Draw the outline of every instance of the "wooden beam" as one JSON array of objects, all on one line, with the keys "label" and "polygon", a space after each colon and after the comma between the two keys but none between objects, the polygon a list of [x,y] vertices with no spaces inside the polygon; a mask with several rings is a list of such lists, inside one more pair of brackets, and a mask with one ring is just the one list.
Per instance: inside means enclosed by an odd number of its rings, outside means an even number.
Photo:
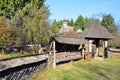
[{"label": "wooden beam", "polygon": [[92,40],[89,40],[89,51],[91,54],[92,50]]},{"label": "wooden beam", "polygon": [[84,57],[84,53],[85,51],[84,48],[85,50],[85,45],[83,43],[82,45],[82,55],[80,56]]},{"label": "wooden beam", "polygon": [[102,57],[107,58],[108,57],[108,53],[107,49],[108,45],[108,40],[104,40],[104,56]]},{"label": "wooden beam", "polygon": [[96,40],[96,56],[94,57],[98,57],[99,55],[99,40]]},{"label": "wooden beam", "polygon": [[108,42],[109,41],[105,40],[105,48],[109,47],[108,46]]},{"label": "wooden beam", "polygon": [[53,41],[53,49],[54,57],[53,68],[56,68],[56,53],[55,50],[56,52],[55,47],[55,41]]}]

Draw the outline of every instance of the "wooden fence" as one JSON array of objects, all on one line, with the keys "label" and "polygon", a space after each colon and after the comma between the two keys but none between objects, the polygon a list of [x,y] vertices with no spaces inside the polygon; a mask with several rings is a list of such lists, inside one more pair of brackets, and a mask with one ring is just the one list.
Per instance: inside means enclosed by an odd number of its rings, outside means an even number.
[{"label": "wooden fence", "polygon": [[30,56],[26,56],[22,57],[12,58],[1,60],[0,61],[0,80],[25,80],[29,78],[30,78],[33,73],[38,73],[45,68],[46,68],[47,64],[47,57],[40,55],[32,55]]},{"label": "wooden fence", "polygon": [[108,58],[120,58],[120,49],[110,48],[108,50]]}]

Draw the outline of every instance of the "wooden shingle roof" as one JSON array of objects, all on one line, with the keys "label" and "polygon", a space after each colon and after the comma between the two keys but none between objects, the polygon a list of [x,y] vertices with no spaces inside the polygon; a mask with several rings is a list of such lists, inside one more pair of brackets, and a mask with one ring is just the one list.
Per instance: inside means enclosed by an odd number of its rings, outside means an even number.
[{"label": "wooden shingle roof", "polygon": [[107,30],[107,29],[102,26],[97,20],[93,20],[89,26],[83,31],[82,36],[84,36],[86,38],[93,38],[106,39],[110,39],[114,38]]},{"label": "wooden shingle roof", "polygon": [[59,43],[68,44],[75,45],[86,44],[90,43],[88,41],[82,38],[75,38],[62,36],[53,36],[52,38]]}]

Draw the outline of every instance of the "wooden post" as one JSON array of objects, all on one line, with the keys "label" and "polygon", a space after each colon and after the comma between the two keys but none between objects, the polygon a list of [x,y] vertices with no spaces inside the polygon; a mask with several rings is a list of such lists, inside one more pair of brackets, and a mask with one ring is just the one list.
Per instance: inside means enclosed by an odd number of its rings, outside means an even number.
[{"label": "wooden post", "polygon": [[108,53],[107,49],[108,45],[108,41],[106,39],[104,42],[104,57],[103,55],[104,58],[108,57]]},{"label": "wooden post", "polygon": [[89,50],[90,56],[91,58],[92,48],[92,44],[93,40],[89,40]]},{"label": "wooden post", "polygon": [[82,44],[82,52],[81,56],[84,57],[84,51],[85,53],[84,49],[84,46],[86,45]]},{"label": "wooden post", "polygon": [[96,40],[96,56],[95,57],[99,56],[99,40]]},{"label": "wooden post", "polygon": [[91,54],[92,50],[92,40],[89,40],[89,51]]},{"label": "wooden post", "polygon": [[109,47],[108,46],[108,42],[109,41],[105,40],[105,48]]},{"label": "wooden post", "polygon": [[54,57],[53,68],[56,68],[56,58],[55,47],[55,41],[53,41],[53,49]]}]

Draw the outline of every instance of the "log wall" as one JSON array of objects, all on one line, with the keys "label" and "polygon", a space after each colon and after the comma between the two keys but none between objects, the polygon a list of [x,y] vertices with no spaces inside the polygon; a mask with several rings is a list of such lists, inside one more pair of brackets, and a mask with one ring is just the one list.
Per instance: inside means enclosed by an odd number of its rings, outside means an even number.
[{"label": "log wall", "polygon": [[[81,52],[59,52],[61,53],[56,53],[56,63],[59,63],[69,61],[76,60],[82,58]],[[52,53],[50,54],[48,54],[48,66],[52,66],[54,58],[54,54]]]}]

